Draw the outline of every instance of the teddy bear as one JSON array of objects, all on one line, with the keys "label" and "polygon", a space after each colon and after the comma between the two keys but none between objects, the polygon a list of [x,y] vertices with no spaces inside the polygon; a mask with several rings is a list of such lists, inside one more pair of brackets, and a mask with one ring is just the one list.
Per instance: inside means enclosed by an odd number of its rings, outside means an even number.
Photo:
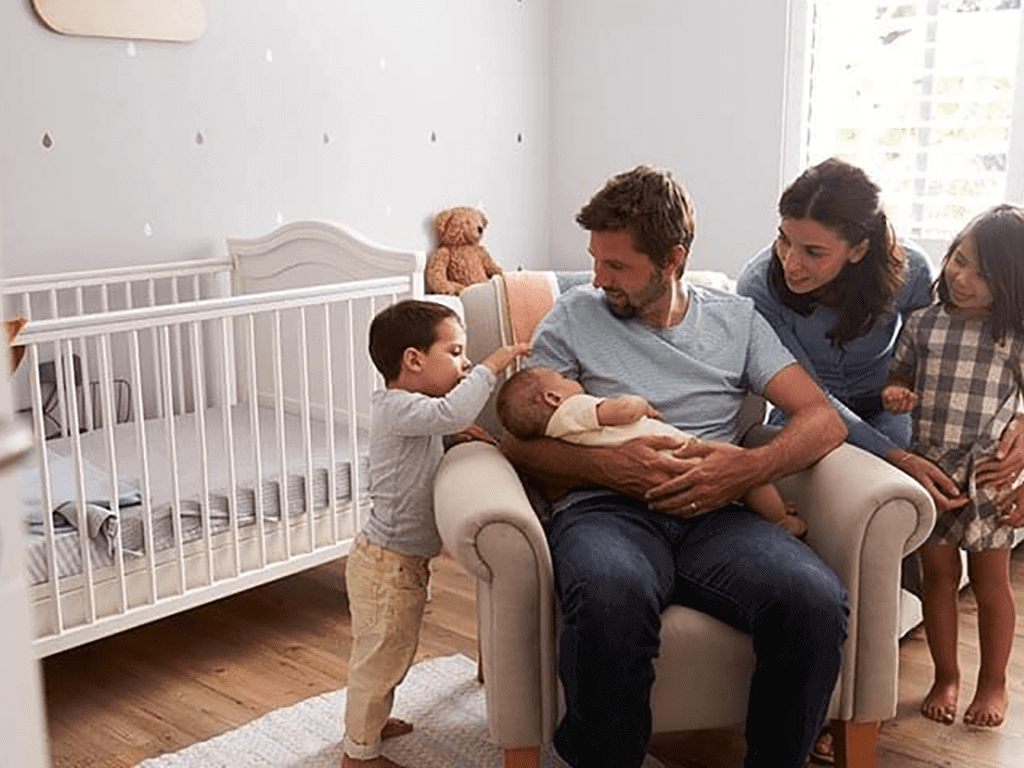
[{"label": "teddy bear", "polygon": [[435,227],[438,239],[438,248],[430,254],[426,266],[425,279],[427,291],[432,293],[457,295],[469,285],[488,280],[491,276],[502,273],[502,267],[494,261],[485,248],[479,243],[488,221],[484,213],[474,208],[462,206],[441,211],[435,218]]}]

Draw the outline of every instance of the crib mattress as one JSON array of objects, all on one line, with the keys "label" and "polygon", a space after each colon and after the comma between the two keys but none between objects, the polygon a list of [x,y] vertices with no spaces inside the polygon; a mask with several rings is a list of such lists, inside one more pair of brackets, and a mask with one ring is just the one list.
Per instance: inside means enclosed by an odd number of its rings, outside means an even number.
[{"label": "crib mattress", "polygon": [[[334,464],[331,470],[329,437],[324,419],[310,418],[310,456],[307,460],[302,419],[296,414],[279,414],[272,408],[258,407],[255,431],[248,403],[227,408],[229,429],[225,429],[225,410],[219,407],[205,409],[202,420],[194,413],[142,421],[149,472],[149,502],[122,507],[117,516],[109,514],[104,524],[86,519],[96,511],[91,504],[76,525],[90,529],[89,551],[93,569],[113,564],[118,532],[126,560],[145,556],[148,541],[147,520],[152,519],[153,549],[159,552],[172,549],[180,534],[182,545],[210,536],[231,530],[234,525],[229,493],[232,463],[235,470],[235,513],[239,529],[251,528],[257,521],[257,484],[263,521],[280,521],[286,502],[288,518],[328,509],[332,475],[337,505],[351,501],[351,451],[348,424],[337,420],[333,423]],[[79,436],[88,500],[136,497],[142,503],[145,499],[138,426],[134,422],[117,425],[112,431],[118,481],[112,490],[107,445],[111,439],[103,429]],[[69,471],[74,448],[70,436],[46,441],[54,508],[71,499],[74,508],[67,518],[80,515],[72,479],[58,475]],[[60,578],[82,572],[82,549],[77,528],[59,533],[54,539],[54,556]],[[42,535],[27,535],[25,568],[30,585],[43,584],[49,577],[48,548]],[[26,504],[41,505],[37,465],[22,475],[27,489]],[[360,447],[360,489],[365,494],[368,482],[367,457]],[[357,439],[359,446],[366,445],[366,431],[360,430]],[[258,445],[260,472],[256,472],[256,448]],[[203,487],[210,488],[205,505]],[[203,482],[203,467],[209,480]],[[228,447],[233,447],[233,463]]]}]

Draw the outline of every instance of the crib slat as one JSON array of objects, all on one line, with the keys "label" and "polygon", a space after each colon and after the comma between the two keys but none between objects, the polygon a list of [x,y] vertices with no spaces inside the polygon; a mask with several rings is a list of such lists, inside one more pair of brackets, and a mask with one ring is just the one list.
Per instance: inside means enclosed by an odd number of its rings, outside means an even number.
[{"label": "crib slat", "polygon": [[[85,591],[85,622],[90,625],[96,621],[95,591],[86,504],[87,500],[80,431],[75,428],[70,431],[71,437],[73,469],[75,488],[75,503],[77,507],[77,529],[81,552],[81,568]],[[74,390],[74,373],[73,365],[64,367],[66,389]],[[79,420],[76,398],[72,397],[68,401],[72,423],[77,427]],[[67,338],[62,351],[68,359],[72,359],[73,341]]]},{"label": "crib slat", "polygon": [[152,504],[153,493],[146,436],[145,419],[142,386],[141,359],[139,340],[139,332],[134,330],[129,333],[131,374],[135,383],[133,387],[136,445],[141,465],[144,520],[143,530],[144,531],[150,595],[150,604],[154,605],[160,600],[156,578],[156,557],[154,533],[155,518]]},{"label": "crib slat", "polygon": [[349,342],[347,346],[348,392],[348,412],[350,471],[350,491],[352,518],[357,531],[362,529],[361,490],[361,472],[358,449],[357,403],[354,340],[355,331],[353,305],[353,301],[349,300],[345,303],[347,315],[347,324],[349,335]]},{"label": "crib slat", "polygon": [[[314,526],[315,522],[314,502],[313,464],[309,382],[309,364],[306,307],[299,307],[299,345],[300,357],[301,417],[306,470],[305,513],[308,529],[308,551],[312,552],[315,548]],[[333,471],[328,467],[328,473]]]},{"label": "crib slat", "polygon": [[190,323],[192,339],[192,372],[193,396],[198,446],[198,470],[200,478],[200,511],[203,530],[203,539],[209,571],[207,583],[213,583],[215,566],[213,556],[210,499],[211,493],[209,473],[209,460],[205,412],[206,402],[203,394],[202,357],[200,353],[199,322]]},{"label": "crib slat", "polygon": [[[228,481],[228,511],[231,528],[234,568],[234,575],[241,575],[242,569],[239,530],[240,521],[237,500],[238,478],[236,462],[230,395],[227,375],[221,375],[222,395],[221,410],[223,418],[223,429],[227,455]],[[234,347],[231,343],[230,321],[227,317],[220,322],[222,334],[220,353],[221,357],[221,372],[226,371],[229,364],[229,351]]]},{"label": "crib slat", "polygon": [[286,426],[284,416],[284,397],[283,366],[281,344],[281,312],[275,309],[272,314],[272,336],[274,388],[274,401],[279,447],[280,473],[280,516],[285,548],[285,561],[292,556],[290,534],[290,506],[288,496],[288,473],[287,469]]},{"label": "crib slat", "polygon": [[334,392],[332,352],[333,340],[330,320],[331,304],[324,304],[324,340],[325,406],[325,436],[328,448],[329,466],[327,494],[327,509],[330,519],[331,542],[335,543],[339,542],[338,517],[337,454],[334,425],[335,416],[334,409]]},{"label": "crib slat", "polygon": [[172,405],[170,338],[169,327],[163,325],[161,336],[160,359],[162,363],[162,392],[164,400],[164,410],[163,414],[171,473],[171,484],[172,506],[171,515],[175,554],[178,568],[180,595],[188,592],[186,579],[184,559],[181,482]]},{"label": "crib slat", "polygon": [[267,562],[266,539],[263,490],[262,451],[261,452],[262,439],[260,431],[256,363],[256,336],[254,315],[250,314],[247,318],[248,338],[248,371],[248,393],[255,481],[254,495],[259,546],[260,568],[266,567]]},{"label": "crib slat", "polygon": [[109,335],[100,336],[100,382],[99,391],[102,409],[108,461],[111,507],[116,523],[114,555],[119,597],[118,612],[123,613],[128,610],[128,599],[124,568],[123,529],[123,522],[121,517],[118,467],[114,436],[115,421],[112,407],[113,397]]},{"label": "crib slat", "polygon": [[47,513],[53,509],[53,496],[49,463],[46,447],[46,440],[39,372],[40,358],[37,344],[29,344],[28,352],[31,363],[30,380],[33,420],[38,463],[40,474],[40,485],[42,504],[41,514],[43,525],[49,583],[49,591],[53,606],[57,635],[63,634],[65,627],[62,603],[60,599],[60,576],[56,557],[55,534],[52,514]]}]

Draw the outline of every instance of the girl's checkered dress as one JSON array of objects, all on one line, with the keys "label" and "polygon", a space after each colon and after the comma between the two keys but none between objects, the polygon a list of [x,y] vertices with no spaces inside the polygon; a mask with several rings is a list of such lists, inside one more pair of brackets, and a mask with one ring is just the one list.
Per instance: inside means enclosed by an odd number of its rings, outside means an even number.
[{"label": "girl's checkered dress", "polygon": [[963,318],[950,314],[938,303],[913,313],[908,319],[890,363],[890,374],[897,380],[910,383],[919,400],[913,412],[913,442],[911,450],[939,464],[972,500],[962,508],[940,513],[928,544],[951,544],[972,552],[1011,546],[1012,528],[1000,524],[992,489],[976,487],[975,470],[977,462],[993,458],[999,438],[1016,411],[1022,392],[1024,338],[1011,332],[999,346],[994,343],[988,320]]}]

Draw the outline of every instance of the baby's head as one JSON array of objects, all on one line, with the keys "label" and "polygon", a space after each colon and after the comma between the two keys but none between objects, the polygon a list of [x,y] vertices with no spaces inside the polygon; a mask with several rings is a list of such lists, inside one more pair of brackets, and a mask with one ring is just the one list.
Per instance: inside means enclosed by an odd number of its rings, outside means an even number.
[{"label": "baby's head", "polygon": [[472,366],[465,356],[466,337],[461,321],[456,313],[448,307],[434,302],[414,300],[404,300],[384,309],[374,317],[369,329],[369,351],[374,365],[384,378],[388,388],[398,388],[438,397],[444,396],[456,386]]},{"label": "baby's head", "polygon": [[502,386],[497,395],[496,410],[499,419],[507,431],[519,439],[530,439],[544,436],[550,418],[559,405],[571,396],[584,393],[582,387],[576,382],[547,367],[529,367],[521,370],[511,376]]}]

